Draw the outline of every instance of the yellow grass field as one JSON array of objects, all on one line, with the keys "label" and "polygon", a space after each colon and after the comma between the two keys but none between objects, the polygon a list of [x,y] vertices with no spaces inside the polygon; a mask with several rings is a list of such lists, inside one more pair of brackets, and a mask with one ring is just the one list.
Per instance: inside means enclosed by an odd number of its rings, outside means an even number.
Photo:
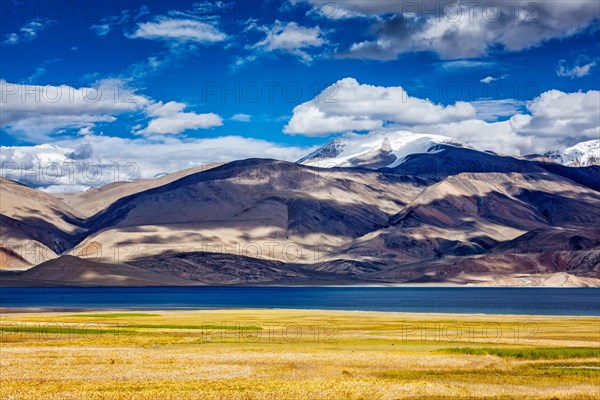
[{"label": "yellow grass field", "polygon": [[600,399],[600,317],[578,317],[424,314],[304,310],[248,310],[215,310],[122,312],[118,311],[18,313],[3,310],[0,321],[0,399],[410,399],[441,398]]}]

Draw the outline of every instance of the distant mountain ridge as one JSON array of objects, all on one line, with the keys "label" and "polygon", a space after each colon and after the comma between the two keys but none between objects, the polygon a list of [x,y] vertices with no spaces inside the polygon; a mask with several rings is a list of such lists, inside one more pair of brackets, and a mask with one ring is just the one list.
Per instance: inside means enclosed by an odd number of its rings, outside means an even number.
[{"label": "distant mountain ridge", "polygon": [[342,137],[332,139],[329,143],[297,161],[301,164],[327,168],[332,167],[361,167],[375,169],[387,167],[393,168],[401,164],[408,155],[426,153],[434,153],[440,150],[440,145],[445,145],[462,147],[466,146],[448,137],[436,135],[417,134],[405,131],[389,131],[391,132],[371,133],[366,135],[352,134],[347,134]]},{"label": "distant mountain ridge", "polygon": [[[53,196],[5,179],[1,180],[2,210],[0,221],[0,271],[0,285],[181,285],[260,285],[404,284],[600,286],[600,166],[568,167],[546,159],[537,161],[479,151],[439,135],[386,134],[339,138],[296,163],[267,159],[249,159],[142,181],[114,184],[81,194]],[[31,256],[30,248],[49,255],[44,261]],[[319,169],[324,161],[335,164]]]},{"label": "distant mountain ridge", "polygon": [[583,167],[595,165],[600,165],[600,139],[597,139],[579,143],[563,150],[550,151],[544,154],[544,156],[553,160],[563,165],[573,167]]},{"label": "distant mountain ridge", "polygon": [[[385,168],[396,168],[406,161],[409,156],[420,154],[434,154],[449,146],[470,149],[480,153],[493,154],[495,153],[476,150],[447,136],[424,134],[418,134],[406,131],[389,131],[365,134],[355,134],[351,133],[334,139],[296,162],[297,163],[325,168],[338,167],[361,167],[374,169]],[[562,150],[548,151],[541,156],[537,155],[526,156],[525,158],[534,161],[550,160],[569,167],[582,167],[600,165],[600,139],[580,143]]]}]

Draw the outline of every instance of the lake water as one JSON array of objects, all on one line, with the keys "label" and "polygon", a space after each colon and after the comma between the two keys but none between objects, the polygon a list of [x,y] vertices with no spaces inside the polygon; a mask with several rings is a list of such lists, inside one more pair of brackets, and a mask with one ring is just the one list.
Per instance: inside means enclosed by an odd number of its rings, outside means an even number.
[{"label": "lake water", "polygon": [[568,315],[585,315],[600,316],[600,289],[596,288],[423,288],[371,287],[176,287],[104,288],[0,288],[0,307],[31,307],[72,309],[107,308],[130,309],[184,309],[255,308],[316,309],[413,312],[509,314]]}]

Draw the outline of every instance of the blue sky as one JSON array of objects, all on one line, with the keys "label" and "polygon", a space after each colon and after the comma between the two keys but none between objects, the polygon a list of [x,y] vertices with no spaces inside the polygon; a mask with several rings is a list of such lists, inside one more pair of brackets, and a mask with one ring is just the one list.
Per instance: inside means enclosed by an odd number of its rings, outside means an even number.
[{"label": "blue sky", "polygon": [[[97,158],[124,157],[109,151],[116,144],[142,154],[148,148],[155,154],[182,146],[202,143],[203,156],[177,164],[165,164],[144,174],[153,174],[201,162],[251,156],[292,159],[340,134],[397,128],[448,135],[472,145],[511,154],[539,152],[598,137],[597,100],[600,87],[600,4],[596,1],[532,2],[482,2],[470,9],[445,0],[412,2],[376,1],[317,2],[310,0],[270,2],[118,1],[2,1],[0,22],[2,99],[2,162],[15,161],[17,147],[28,154],[27,164],[40,157],[36,146],[52,144],[63,161],[76,150],[86,149]],[[94,89],[102,92],[100,102],[77,101],[78,94]],[[52,89],[61,91],[60,101],[48,101]],[[557,115],[556,108],[569,116]]]}]

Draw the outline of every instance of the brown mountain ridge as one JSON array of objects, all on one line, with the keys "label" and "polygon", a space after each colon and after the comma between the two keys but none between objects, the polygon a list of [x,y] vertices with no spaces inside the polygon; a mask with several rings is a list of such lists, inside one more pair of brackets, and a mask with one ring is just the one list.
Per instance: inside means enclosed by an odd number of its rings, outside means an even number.
[{"label": "brown mountain ridge", "polygon": [[1,205],[2,270],[11,270],[0,275],[5,285],[263,285],[406,284],[600,286],[600,166],[578,168],[502,156],[454,146],[443,146],[436,154],[411,154],[399,167],[374,170],[360,166],[328,169],[268,159],[249,159],[166,176],[152,180],[114,184],[85,193],[54,196],[3,178],[1,182]]}]

